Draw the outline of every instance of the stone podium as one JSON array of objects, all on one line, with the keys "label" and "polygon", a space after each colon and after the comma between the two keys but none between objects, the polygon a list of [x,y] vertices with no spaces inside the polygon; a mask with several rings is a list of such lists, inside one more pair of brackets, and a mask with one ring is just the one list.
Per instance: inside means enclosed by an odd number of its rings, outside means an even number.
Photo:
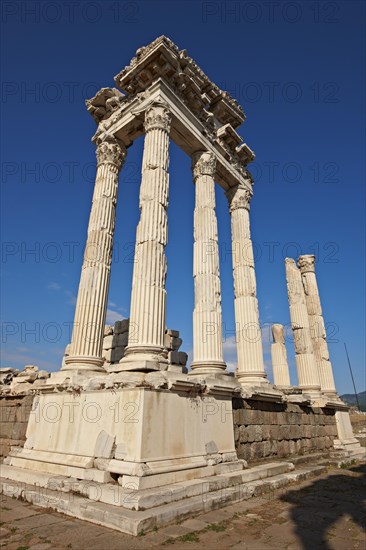
[{"label": "stone podium", "polygon": [[[238,102],[208,79],[192,58],[163,35],[139,50],[129,64],[115,78],[117,88],[103,88],[85,104],[98,126],[93,139],[96,146],[97,170],[88,228],[86,248],[77,297],[71,343],[60,370],[34,388],[33,408],[30,414],[24,447],[13,447],[2,468],[2,492],[134,535],[236,501],[254,494],[263,478],[289,473],[294,467],[291,462],[277,461],[246,470],[246,458],[238,459],[235,437],[244,437],[258,410],[272,424],[278,410],[283,410],[282,418],[299,418],[293,440],[301,438],[301,410],[286,410],[289,401],[282,389],[290,384],[283,338],[277,330],[272,354],[277,364],[277,389],[268,381],[264,366],[253,250],[250,228],[250,204],[253,194],[253,179],[247,167],[255,155],[236,131],[246,118]],[[195,195],[193,265],[194,292],[193,331],[193,360],[188,373],[184,371],[178,351],[181,341],[178,332],[166,329],[166,292],[169,179],[169,146],[172,139],[191,159]],[[140,215],[137,227],[129,322],[123,321],[126,330],[106,332],[105,326],[113,246],[119,176],[131,145],[142,135],[144,140],[139,201]],[[316,294],[314,278],[288,260],[287,276],[300,386],[310,397],[302,401],[311,407],[311,396],[321,396],[319,373],[314,354],[307,308]],[[215,193],[216,183],[225,190],[231,219],[236,335],[238,361],[235,377],[228,374],[223,355],[221,290]],[[339,416],[340,429],[348,433],[347,416]],[[234,416],[243,418],[245,423],[234,431]],[[324,338],[316,344],[324,360]],[[333,392],[329,375],[323,391]],[[117,360],[112,348],[115,338],[119,344]],[[253,460],[267,455],[257,453],[253,445]],[[95,255],[88,254],[88,247],[96,247]],[[306,295],[302,284],[302,273],[307,286]],[[272,449],[270,440],[262,449]],[[110,351],[108,363],[104,350]],[[330,366],[322,362],[323,371]],[[233,414],[233,399],[237,407]]]},{"label": "stone podium", "polygon": [[[211,491],[202,489],[205,480],[215,488],[229,487],[239,482],[232,474],[243,471],[245,463],[236,456],[231,397],[240,394],[241,387],[268,382],[264,371],[252,252],[233,266],[236,292],[236,319],[242,330],[249,324],[260,338],[240,340],[238,380],[227,373],[223,357],[221,295],[217,222],[215,210],[215,183],[227,192],[232,220],[233,240],[251,250],[248,203],[252,195],[253,180],[246,167],[255,156],[236,131],[245,119],[244,111],[233,98],[214,84],[188,55],[163,35],[137,52],[136,57],[114,78],[118,88],[103,88],[85,104],[98,125],[93,140],[96,146],[97,170],[84,259],[77,298],[71,343],[60,371],[53,373],[35,397],[24,447],[11,450],[2,474],[5,478],[66,492],[88,495],[88,484],[93,483],[100,502],[111,503],[110,490],[114,490],[119,506],[129,508],[129,495],[133,491],[136,497],[136,509],[166,502],[163,487],[183,483],[174,489],[180,499]],[[193,360],[189,374],[171,363],[172,351],[166,348],[166,256],[169,186],[169,146],[172,139],[192,160],[192,178],[195,186],[194,249]],[[102,354],[114,235],[119,176],[131,145],[142,134],[144,139],[139,207],[140,217],[136,231],[135,256],[131,294],[128,342],[120,361],[106,365]],[[92,259],[87,252],[90,246],[97,248]],[[149,491],[150,504],[146,505],[145,491]],[[241,283],[248,276],[247,287]]]}]

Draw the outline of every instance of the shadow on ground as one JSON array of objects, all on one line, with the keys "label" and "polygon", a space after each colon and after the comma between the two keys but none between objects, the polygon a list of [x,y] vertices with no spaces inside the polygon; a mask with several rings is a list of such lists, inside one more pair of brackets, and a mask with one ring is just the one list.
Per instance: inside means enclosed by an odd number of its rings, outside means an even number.
[{"label": "shadow on ground", "polygon": [[335,474],[323,479],[316,480],[310,485],[298,490],[293,490],[282,496],[281,500],[291,504],[290,517],[293,522],[297,536],[304,550],[331,550],[335,547],[331,543],[333,537],[344,539],[344,548],[351,548],[357,535],[353,532],[349,518],[361,528],[365,530],[366,510],[365,501],[361,495],[366,496],[366,465],[360,465],[348,469],[352,474],[348,476]]}]

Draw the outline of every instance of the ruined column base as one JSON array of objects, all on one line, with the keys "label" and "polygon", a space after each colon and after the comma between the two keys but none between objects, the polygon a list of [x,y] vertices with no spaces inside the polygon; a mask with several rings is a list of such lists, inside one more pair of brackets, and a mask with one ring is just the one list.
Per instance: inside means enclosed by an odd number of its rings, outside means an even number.
[{"label": "ruined column base", "polygon": [[216,361],[203,361],[199,362],[191,363],[191,369],[190,375],[216,375],[216,374],[220,375],[225,374],[226,366],[226,362]]},{"label": "ruined column base", "polygon": [[260,396],[265,400],[272,401],[282,401],[283,397],[283,391],[273,384],[261,373],[243,373],[237,372],[236,376],[240,385],[242,394],[245,397],[249,398],[253,395]]},{"label": "ruined column base", "polygon": [[271,386],[269,387],[274,387],[269,381],[266,376],[263,372],[243,372],[237,371],[236,376],[240,384],[244,386],[251,386],[255,387],[260,386],[266,387]]},{"label": "ruined column base", "polygon": [[337,450],[341,450],[349,452],[352,455],[365,454],[365,450],[360,444],[358,440],[354,437],[353,430],[350,419],[348,408],[345,410],[337,410],[335,414],[337,428],[338,434],[338,439],[334,439],[334,448]]},{"label": "ruined column base", "polygon": [[65,364],[61,370],[65,372],[74,371],[84,372],[86,373],[90,372],[95,375],[95,373],[101,372],[105,372],[103,366],[104,361],[101,357],[79,356],[67,356],[65,359]]},{"label": "ruined column base", "polygon": [[108,368],[108,372],[137,371],[145,372],[158,371],[164,371],[168,369],[168,365],[167,352],[162,348],[158,348],[153,346],[139,347],[130,346],[125,349],[124,356],[119,363]]}]

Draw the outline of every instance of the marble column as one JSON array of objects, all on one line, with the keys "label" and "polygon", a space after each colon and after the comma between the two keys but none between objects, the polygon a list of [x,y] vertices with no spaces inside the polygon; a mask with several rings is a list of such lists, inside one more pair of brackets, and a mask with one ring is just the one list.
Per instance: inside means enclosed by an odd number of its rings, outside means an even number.
[{"label": "marble column", "polygon": [[264,367],[261,330],[259,320],[258,303],[256,293],[256,282],[252,241],[251,241],[249,212],[252,195],[251,191],[243,185],[237,185],[227,190],[227,195],[231,217],[232,245],[232,254],[234,286],[237,351],[237,370],[236,375],[241,384],[254,386],[268,384]]},{"label": "marble column", "polygon": [[271,355],[274,383],[277,387],[287,388],[291,386],[290,381],[289,370],[284,335],[284,328],[282,324],[272,324],[272,330],[273,342],[271,345]]},{"label": "marble column", "polygon": [[223,360],[222,331],[221,290],[219,267],[218,239],[217,222],[215,208],[215,185],[214,180],[216,161],[214,155],[208,152],[196,152],[192,159],[193,176],[195,187],[194,236],[194,263],[193,267],[194,285],[193,340],[193,363],[191,364],[192,374],[213,374],[222,373],[227,366]]},{"label": "marble column", "polygon": [[165,285],[167,266],[165,251],[167,240],[167,216],[169,181],[169,153],[171,114],[165,104],[157,103],[146,110],[144,125],[145,135],[140,193],[140,218],[136,234],[135,257],[131,296],[129,338],[124,357],[114,370],[163,370],[167,368],[167,353],[164,347],[164,338],[166,319],[166,292]]},{"label": "marble column", "polygon": [[293,331],[297,370],[299,387],[305,391],[320,395],[320,382],[319,375],[315,359],[310,331],[309,319],[306,304],[304,291],[300,272],[294,259],[286,258],[285,262],[287,286],[289,303],[291,323]]},{"label": "marble column", "polygon": [[305,295],[306,305],[309,318],[309,324],[315,358],[319,374],[321,390],[326,394],[332,396],[336,396],[336,391],[326,338],[326,334],[315,271],[315,255],[304,255],[299,257],[298,261],[298,265],[300,269]]},{"label": "marble column", "polygon": [[103,371],[102,346],[106,315],[110,275],[118,186],[118,179],[119,173],[126,156],[126,150],[123,144],[112,136],[98,143],[96,152],[97,160],[97,171],[88,229],[88,233],[76,305],[73,329],[69,355],[66,359],[62,370]]}]

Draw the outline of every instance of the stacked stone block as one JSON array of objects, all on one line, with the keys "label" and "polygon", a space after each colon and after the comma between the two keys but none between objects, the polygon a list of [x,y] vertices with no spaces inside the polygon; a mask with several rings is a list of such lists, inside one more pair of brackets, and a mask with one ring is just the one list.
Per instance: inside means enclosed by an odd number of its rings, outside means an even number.
[{"label": "stacked stone block", "polygon": [[337,430],[334,409],[320,409],[291,404],[269,403],[253,400],[234,399],[233,405],[235,441],[238,457],[250,461],[274,457],[282,458],[316,452],[329,452],[333,447],[334,440],[337,436]]},{"label": "stacked stone block", "polygon": [[[128,341],[132,342],[134,337],[132,332],[130,336],[130,319],[122,319],[124,320],[116,321],[114,325],[106,325],[104,331],[102,355],[104,362],[103,368],[106,369],[110,366],[118,364],[124,356]],[[178,351],[182,344],[182,340],[179,336],[179,331],[170,329],[165,329],[164,340],[164,350],[166,350],[168,357],[168,370],[181,371],[187,372],[186,367],[188,356],[186,352]],[[65,364],[65,358],[69,355],[70,347],[69,343],[65,349],[63,364]]]},{"label": "stacked stone block", "polygon": [[11,446],[23,446],[29,417],[31,411],[34,395],[21,395],[13,396],[8,395],[0,397],[0,458],[8,455]]},{"label": "stacked stone block", "polygon": [[115,323],[114,326],[106,326],[104,331],[103,346],[102,356],[103,356],[105,364],[116,364],[122,359],[126,347],[128,343],[129,331],[129,319],[124,319]]},{"label": "stacked stone block", "polygon": [[175,370],[186,371],[185,367],[188,359],[187,353],[179,351],[179,349],[182,344],[182,340],[179,336],[179,331],[168,329],[166,329],[164,339],[164,346],[168,351],[168,363],[169,365],[168,370],[172,370],[171,366],[177,367],[177,369],[172,369]]}]

